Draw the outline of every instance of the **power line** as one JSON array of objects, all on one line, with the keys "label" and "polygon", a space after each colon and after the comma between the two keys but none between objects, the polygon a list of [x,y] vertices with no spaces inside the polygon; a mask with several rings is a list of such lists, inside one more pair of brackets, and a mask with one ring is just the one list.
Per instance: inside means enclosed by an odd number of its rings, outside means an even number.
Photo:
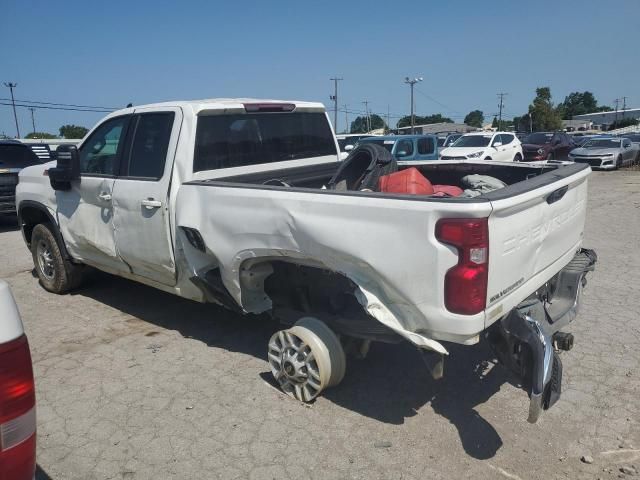
[{"label": "power line", "polygon": [[[32,107],[40,109],[60,110],[73,111],[88,112],[105,113],[109,113],[113,110],[108,110],[84,109],[80,108],[62,107],[46,106],[42,105],[40,106],[36,106],[29,104],[20,104],[16,103],[15,106],[28,108]],[[0,105],[12,105],[12,103],[0,102]]]},{"label": "power line", "polygon": [[[110,107],[90,105],[83,105],[73,104],[59,103],[39,101],[26,100],[22,99],[15,99],[15,101],[25,103],[39,104],[48,105],[60,106],[73,107],[85,108],[100,109],[109,110],[111,111],[119,109],[123,107]],[[0,98],[0,101],[8,101],[11,99],[5,98]]]}]

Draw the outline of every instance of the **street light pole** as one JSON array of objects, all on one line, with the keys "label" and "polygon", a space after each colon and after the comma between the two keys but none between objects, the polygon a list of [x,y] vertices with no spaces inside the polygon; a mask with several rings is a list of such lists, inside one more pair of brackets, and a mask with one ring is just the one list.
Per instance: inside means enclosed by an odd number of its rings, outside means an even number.
[{"label": "street light pole", "polygon": [[340,81],[344,79],[342,78],[334,77],[336,78],[331,78],[330,80],[334,81],[334,94],[331,99],[333,99],[334,103],[334,132],[337,133],[338,104],[338,81]]},{"label": "street light pole", "polygon": [[415,117],[414,116],[414,85],[419,82],[423,80],[423,78],[419,77],[411,79],[409,77],[405,77],[405,83],[410,85],[411,111],[411,134],[415,133],[414,132]]},{"label": "street light pole", "polygon": [[17,134],[17,138],[20,138],[20,134],[17,117],[14,98],[13,89],[17,87],[17,83],[7,82],[3,84],[10,89],[12,102],[14,118],[16,127]]}]

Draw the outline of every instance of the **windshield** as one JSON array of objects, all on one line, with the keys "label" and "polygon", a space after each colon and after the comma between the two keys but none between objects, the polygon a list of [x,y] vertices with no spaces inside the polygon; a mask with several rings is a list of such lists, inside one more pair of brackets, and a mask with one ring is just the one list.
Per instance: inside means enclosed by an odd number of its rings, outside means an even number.
[{"label": "windshield", "polygon": [[584,148],[620,148],[620,140],[614,139],[592,139],[583,145]]},{"label": "windshield", "polygon": [[481,135],[466,135],[459,138],[451,147],[484,147],[488,146],[491,140],[492,136],[488,135],[487,136]]},{"label": "windshield", "polygon": [[522,143],[531,144],[536,144],[538,145],[550,143],[551,139],[553,135],[552,133],[533,133],[526,136],[522,141]]},{"label": "windshield", "polygon": [[197,123],[194,172],[214,169],[235,167],[325,156],[338,155],[332,131],[324,113],[260,113],[200,116]]},{"label": "windshield", "polygon": [[371,143],[382,146],[390,152],[391,152],[396,141],[397,140],[390,140],[374,139],[376,140],[370,139],[365,139],[360,142],[363,143]]},{"label": "windshield", "polygon": [[4,145],[0,145],[0,168],[23,168],[29,166],[35,165],[40,163],[34,152],[28,147],[22,144],[6,144]]},{"label": "windshield", "polygon": [[626,138],[630,140],[635,143],[636,143],[640,142],[640,134],[632,134],[630,135],[622,135],[623,138]]}]

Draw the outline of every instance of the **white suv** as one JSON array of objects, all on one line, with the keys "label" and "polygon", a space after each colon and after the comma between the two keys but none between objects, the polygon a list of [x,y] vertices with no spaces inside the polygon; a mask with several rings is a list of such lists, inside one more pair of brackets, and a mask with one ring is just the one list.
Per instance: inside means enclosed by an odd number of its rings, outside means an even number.
[{"label": "white suv", "polygon": [[477,132],[463,135],[451,146],[442,150],[439,155],[442,160],[461,160],[468,159],[481,160],[514,161],[518,162],[523,160],[522,146],[521,143],[513,133],[505,132]]}]

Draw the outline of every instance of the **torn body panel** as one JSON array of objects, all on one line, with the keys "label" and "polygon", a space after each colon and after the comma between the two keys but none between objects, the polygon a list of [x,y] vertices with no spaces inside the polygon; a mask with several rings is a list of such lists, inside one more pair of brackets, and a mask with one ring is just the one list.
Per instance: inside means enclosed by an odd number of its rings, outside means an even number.
[{"label": "torn body panel", "polygon": [[232,188],[211,188],[194,185],[183,185],[178,196],[176,218],[178,226],[197,229],[204,240],[207,252],[214,252],[222,281],[231,296],[245,312],[258,313],[271,309],[271,304],[262,294],[260,284],[255,281],[266,272],[249,276],[255,265],[279,259],[304,265],[311,265],[344,275],[358,287],[363,306],[372,316],[419,346],[445,352],[444,347],[430,340],[440,339],[467,342],[484,329],[484,313],[471,316],[456,315],[444,309],[442,277],[458,260],[456,252],[434,239],[435,222],[441,217],[461,215],[461,209],[466,216],[487,217],[490,213],[490,204],[484,202],[464,204],[433,203],[369,198],[365,209],[359,197],[285,191]]}]

